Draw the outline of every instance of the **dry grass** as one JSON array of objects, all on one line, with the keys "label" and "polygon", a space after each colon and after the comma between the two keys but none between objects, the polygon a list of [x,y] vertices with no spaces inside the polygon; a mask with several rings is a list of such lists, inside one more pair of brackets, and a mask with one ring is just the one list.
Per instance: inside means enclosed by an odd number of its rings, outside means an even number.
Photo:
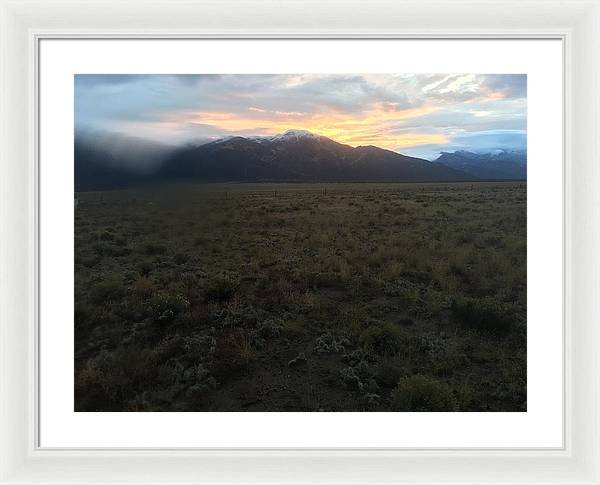
[{"label": "dry grass", "polygon": [[[80,194],[75,226],[76,372],[76,408],[82,410],[363,410],[392,410],[392,392],[399,379],[421,374],[453,392],[452,405],[461,410],[519,411],[526,407],[526,183],[463,184],[327,184],[249,185],[240,184],[180,187]],[[180,355],[168,363],[157,349],[160,341],[176,337],[215,339],[215,351]],[[350,339],[343,353],[314,353],[316,339],[326,333]],[[259,330],[265,321],[280,322],[282,332],[263,335]],[[302,352],[309,364],[291,370],[287,363]],[[389,348],[373,328],[384,328],[393,341]],[[203,373],[187,370],[202,364]],[[248,388],[256,390],[248,400]]]}]

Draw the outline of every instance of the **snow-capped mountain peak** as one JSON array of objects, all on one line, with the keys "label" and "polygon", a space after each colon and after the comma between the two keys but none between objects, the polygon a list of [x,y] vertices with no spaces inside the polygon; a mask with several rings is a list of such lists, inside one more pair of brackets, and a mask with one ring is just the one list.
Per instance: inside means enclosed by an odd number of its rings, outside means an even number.
[{"label": "snow-capped mountain peak", "polygon": [[249,136],[231,135],[211,141],[210,143],[215,144],[225,143],[234,139],[243,139],[257,143],[272,142],[296,142],[302,139],[320,140],[322,137],[306,130],[296,129],[291,129],[275,135],[259,135]]},{"label": "snow-capped mountain peak", "polygon": [[279,134],[269,137],[270,140],[275,142],[286,141],[298,141],[303,138],[314,139],[318,140],[321,137],[308,131],[299,129],[290,129],[283,133]]}]

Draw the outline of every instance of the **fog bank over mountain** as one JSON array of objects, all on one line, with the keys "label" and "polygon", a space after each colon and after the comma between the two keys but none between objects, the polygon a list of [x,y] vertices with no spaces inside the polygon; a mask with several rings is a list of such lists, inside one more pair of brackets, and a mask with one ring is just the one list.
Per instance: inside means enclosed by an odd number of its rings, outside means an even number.
[{"label": "fog bank over mountain", "polygon": [[75,131],[75,149],[85,150],[96,153],[103,153],[96,162],[118,170],[143,174],[155,173],[159,167],[178,147],[138,137],[129,136],[118,133],[100,130],[84,129]]}]

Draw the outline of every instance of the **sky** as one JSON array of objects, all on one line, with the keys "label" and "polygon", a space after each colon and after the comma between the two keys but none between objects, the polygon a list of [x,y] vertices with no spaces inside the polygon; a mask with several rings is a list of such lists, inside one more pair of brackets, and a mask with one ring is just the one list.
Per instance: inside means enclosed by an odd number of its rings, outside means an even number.
[{"label": "sky", "polygon": [[86,74],[75,76],[75,131],[99,131],[141,138],[171,145],[196,144],[232,135],[250,136],[273,135],[291,129],[307,130],[352,146],[373,145],[413,156],[434,159],[443,151],[468,150],[478,152],[526,148],[526,74],[370,74],[200,75],[190,74],[168,75],[106,75]]}]

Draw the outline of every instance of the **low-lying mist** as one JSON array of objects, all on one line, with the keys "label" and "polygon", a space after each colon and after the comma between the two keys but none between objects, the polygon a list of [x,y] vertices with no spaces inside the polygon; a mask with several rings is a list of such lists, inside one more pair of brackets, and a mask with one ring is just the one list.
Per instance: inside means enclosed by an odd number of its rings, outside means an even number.
[{"label": "low-lying mist", "polygon": [[139,174],[153,174],[160,166],[178,147],[157,142],[138,137],[134,137],[106,131],[86,129],[75,132],[75,146],[79,155],[97,155],[95,162],[101,164],[124,171],[133,172]]}]

